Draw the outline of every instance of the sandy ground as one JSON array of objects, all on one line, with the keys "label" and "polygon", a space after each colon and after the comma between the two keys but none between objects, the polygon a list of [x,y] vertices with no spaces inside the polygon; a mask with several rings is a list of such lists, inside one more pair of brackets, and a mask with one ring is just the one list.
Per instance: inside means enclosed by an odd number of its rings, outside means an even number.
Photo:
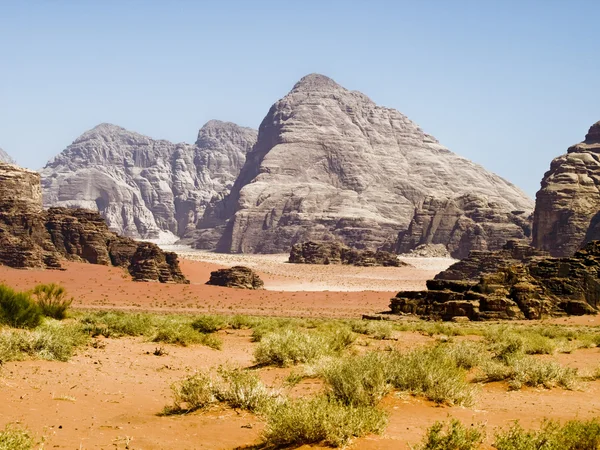
[{"label": "sandy ground", "polygon": [[[65,263],[65,271],[43,270],[18,270],[0,266],[0,282],[22,290],[33,288],[36,284],[54,282],[62,284],[75,299],[74,307],[111,308],[168,311],[235,313],[262,315],[294,316],[359,317],[363,314],[387,310],[390,298],[399,290],[424,289],[426,280],[435,275],[440,267],[448,266],[449,260],[431,262],[424,260],[420,262],[425,268],[408,267],[394,268],[365,268],[342,266],[322,266],[289,264],[282,255],[221,255],[209,253],[188,253],[181,260],[182,270],[191,283],[187,285],[133,282],[124,269],[80,263]],[[211,271],[239,264],[243,264],[256,268],[266,286],[265,290],[254,291],[233,289],[206,285]]]},{"label": "sandy ground", "polygon": [[[253,414],[218,406],[207,411],[169,417],[159,416],[162,409],[171,402],[169,385],[199,369],[213,369],[220,365],[248,367],[253,363],[252,351],[256,344],[250,342],[250,332],[246,330],[220,332],[225,347],[220,351],[201,346],[183,347],[165,345],[166,355],[156,357],[152,354],[157,345],[133,338],[113,339],[100,339],[95,348],[91,346],[83,350],[68,363],[34,361],[5,363],[0,371],[0,427],[9,422],[18,422],[45,439],[44,448],[75,449],[221,449],[248,448],[260,442],[264,423]],[[350,449],[408,449],[422,438],[425,431],[435,421],[455,417],[467,424],[484,422],[491,433],[496,427],[505,427],[518,418],[525,427],[536,427],[545,418],[565,419],[597,417],[600,412],[600,382],[591,382],[574,391],[534,389],[510,392],[502,382],[479,386],[475,405],[471,407],[440,407],[420,398],[392,394],[385,398],[381,406],[389,413],[389,424],[382,436],[369,436],[354,441]],[[319,380],[305,380],[292,389],[283,387],[283,381],[292,369],[264,368],[257,371],[267,385],[295,397],[313,394],[323,389]],[[600,349],[589,349],[554,357],[561,363],[582,369],[591,369],[600,364]],[[404,349],[431,342],[432,338],[407,332],[398,334],[398,340],[388,344]]]}]

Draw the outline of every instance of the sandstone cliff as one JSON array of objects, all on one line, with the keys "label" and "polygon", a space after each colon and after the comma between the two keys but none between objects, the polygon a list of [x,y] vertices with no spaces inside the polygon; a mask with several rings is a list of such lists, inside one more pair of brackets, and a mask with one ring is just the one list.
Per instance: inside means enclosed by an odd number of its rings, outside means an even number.
[{"label": "sandstone cliff", "polygon": [[129,238],[119,236],[109,230],[105,222],[97,212],[80,209],[54,208],[45,211],[42,207],[42,195],[39,174],[10,164],[0,163],[0,264],[18,268],[61,268],[61,260],[65,259],[106,265],[110,264],[128,269],[133,278],[140,281],[187,282],[180,270],[176,254],[162,252],[156,245],[149,243],[139,243]]},{"label": "sandstone cliff", "polygon": [[[205,233],[196,246],[227,252],[287,252],[293,244],[309,240],[322,241],[337,240],[356,248],[377,249],[387,242],[392,248],[399,232],[407,229],[416,211],[421,209],[428,198],[451,199],[469,194],[475,196],[481,204],[473,213],[457,211],[452,232],[422,239],[423,231],[415,231],[410,244],[401,244],[403,251],[414,245],[435,242],[459,246],[463,255],[473,246],[484,247],[478,238],[469,237],[480,232],[472,223],[486,222],[486,249],[503,244],[507,237],[526,236],[526,230],[518,231],[522,220],[533,208],[532,201],[516,187],[479,166],[449,151],[398,111],[378,106],[362,93],[347,90],[325,76],[312,74],[299,81],[288,95],[274,104],[260,126],[258,139],[226,200],[208,208],[200,225]],[[468,224],[454,226],[464,215]],[[460,209],[462,202],[450,200]]]},{"label": "sandstone cliff", "polygon": [[569,148],[567,154],[555,158],[552,162],[549,171],[545,174],[537,195],[533,226],[533,246],[549,252],[554,256],[571,256],[586,242],[595,239],[600,239],[600,169],[600,121],[591,127],[584,141]]},{"label": "sandstone cliff", "polygon": [[0,148],[0,162],[8,163],[10,164],[14,164],[15,162],[4,150]]},{"label": "sandstone cliff", "polygon": [[220,121],[209,121],[200,131],[195,145],[173,143],[163,140],[155,140],[110,124],[101,124],[78,138],[42,170],[44,206],[80,207],[99,211],[111,230],[130,237],[173,241],[180,237],[192,234],[207,205],[221,199],[228,193],[244,163],[246,154],[256,141],[256,131]]}]

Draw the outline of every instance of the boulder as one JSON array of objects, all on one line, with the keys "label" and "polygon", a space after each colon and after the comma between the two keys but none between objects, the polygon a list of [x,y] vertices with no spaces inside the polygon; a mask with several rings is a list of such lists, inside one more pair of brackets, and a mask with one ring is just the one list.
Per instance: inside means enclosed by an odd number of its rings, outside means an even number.
[{"label": "boulder", "polygon": [[384,251],[374,251],[353,249],[339,242],[316,242],[310,241],[305,243],[295,244],[290,251],[289,263],[302,264],[340,264],[360,266],[376,266],[397,267],[409,265],[398,259],[397,255]]},{"label": "boulder", "polygon": [[212,272],[209,280],[206,284],[211,285],[236,288],[245,289],[262,289],[264,285],[263,281],[260,278],[252,269],[244,266],[234,266],[230,268],[221,269]]}]

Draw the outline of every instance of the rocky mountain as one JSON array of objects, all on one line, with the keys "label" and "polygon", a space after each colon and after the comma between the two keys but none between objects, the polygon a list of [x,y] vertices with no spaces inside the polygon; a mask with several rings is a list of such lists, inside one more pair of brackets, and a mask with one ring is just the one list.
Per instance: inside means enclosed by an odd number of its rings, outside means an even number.
[{"label": "rocky mountain", "polygon": [[221,199],[228,193],[244,163],[246,154],[256,142],[256,131],[225,122],[211,121],[203,126],[194,145],[152,139],[111,124],[101,124],[81,136],[50,162],[41,172],[45,206],[81,207],[100,211],[111,230],[130,237],[171,241],[193,233],[197,222],[208,205]]},{"label": "rocky mountain", "polygon": [[14,164],[15,162],[1,147],[0,150],[0,162],[8,163],[10,164]]},{"label": "rocky mountain", "polygon": [[135,280],[186,283],[187,281],[180,270],[176,253],[163,252],[155,243],[137,242],[132,239],[120,236],[110,231],[104,221],[97,212],[81,209],[53,208],[44,211],[42,204],[42,193],[39,174],[10,164],[0,163],[0,264],[18,268],[44,268],[61,269],[61,260],[83,261],[95,264],[112,265],[126,268]]},{"label": "rocky mountain", "polygon": [[[376,249],[384,245],[400,247],[404,251],[419,244],[442,243],[461,248],[461,255],[472,248],[493,248],[503,244],[508,237],[525,237],[527,233],[526,217],[533,209],[533,202],[518,188],[480,166],[451,152],[400,112],[377,105],[362,93],[348,90],[323,75],[311,74],[300,80],[286,96],[274,104],[260,126],[257,143],[249,154],[228,198],[209,208],[199,226],[205,230],[196,246],[227,252],[288,252],[294,243],[309,241],[339,241],[356,248]],[[430,219],[415,219],[409,237],[396,244],[397,234],[407,229],[414,217],[425,209]],[[452,215],[435,234],[430,232],[448,214]],[[485,244],[478,237],[483,229]]]},{"label": "rocky mountain", "polygon": [[600,238],[600,122],[596,122],[589,130],[584,141],[569,148],[567,153],[556,158],[552,162],[549,171],[545,173],[541,183],[541,189],[537,192],[533,226],[533,246],[549,252],[554,256],[564,257],[573,255],[584,243]]}]

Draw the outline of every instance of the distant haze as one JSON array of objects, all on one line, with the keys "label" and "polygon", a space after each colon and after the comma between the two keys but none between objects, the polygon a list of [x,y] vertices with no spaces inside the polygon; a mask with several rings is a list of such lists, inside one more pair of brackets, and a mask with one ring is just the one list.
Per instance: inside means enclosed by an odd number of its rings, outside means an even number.
[{"label": "distant haze", "polygon": [[401,111],[447,147],[512,181],[533,197],[551,160],[582,139],[590,125],[600,120],[599,61],[597,57],[597,19],[600,15],[600,3],[580,0],[566,1],[541,0],[489,2],[474,0],[448,2],[443,0],[350,2],[337,0],[292,2],[271,1],[169,2],[148,0],[88,2],[30,0],[26,2],[3,2],[0,11],[0,146],[20,164],[37,170],[85,131],[105,121],[152,137],[194,143],[198,129],[211,118],[257,128],[273,102],[287,93],[302,76],[312,72],[324,73],[349,89],[360,90],[378,103]]}]

